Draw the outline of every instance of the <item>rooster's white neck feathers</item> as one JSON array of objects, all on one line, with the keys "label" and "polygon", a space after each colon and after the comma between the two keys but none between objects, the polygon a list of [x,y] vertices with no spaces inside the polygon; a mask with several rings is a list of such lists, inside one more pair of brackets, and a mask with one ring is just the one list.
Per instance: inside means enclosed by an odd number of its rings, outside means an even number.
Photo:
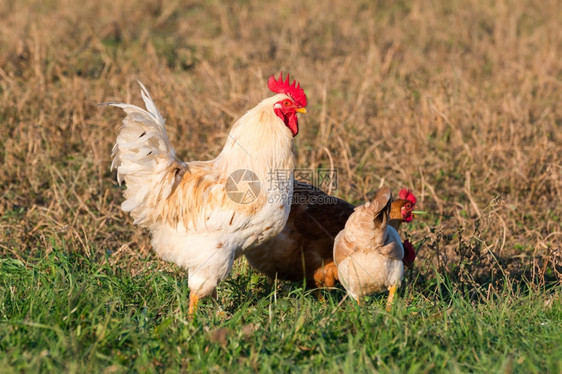
[{"label": "rooster's white neck feathers", "polygon": [[265,177],[272,171],[268,169],[289,170],[294,169],[294,159],[291,132],[283,122],[275,113],[273,109],[276,102],[289,98],[285,95],[279,94],[264,100],[236,121],[227,137],[225,146],[215,161],[216,165],[223,168],[229,174],[243,165],[261,177]]}]

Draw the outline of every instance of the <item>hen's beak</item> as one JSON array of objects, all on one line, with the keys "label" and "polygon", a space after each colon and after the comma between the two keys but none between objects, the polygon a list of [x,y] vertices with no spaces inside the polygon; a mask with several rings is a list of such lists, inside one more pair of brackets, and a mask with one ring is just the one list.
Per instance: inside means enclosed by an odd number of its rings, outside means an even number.
[{"label": "hen's beak", "polygon": [[295,111],[301,113],[307,113],[306,108],[296,108]]}]

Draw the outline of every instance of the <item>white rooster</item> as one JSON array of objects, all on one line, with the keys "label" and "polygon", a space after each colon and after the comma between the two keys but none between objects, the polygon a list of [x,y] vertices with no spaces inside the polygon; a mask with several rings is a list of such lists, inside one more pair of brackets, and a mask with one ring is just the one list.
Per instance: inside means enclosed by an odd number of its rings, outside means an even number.
[{"label": "white rooster", "polygon": [[189,314],[193,316],[199,300],[214,291],[219,282],[227,277],[234,261],[244,250],[260,244],[277,235],[283,228],[289,215],[293,184],[292,173],[294,166],[293,138],[298,132],[297,112],[306,113],[307,98],[300,85],[289,81],[289,75],[284,82],[282,72],[278,80],[271,76],[267,85],[276,95],[265,99],[235,122],[228,136],[223,150],[214,160],[185,162],[178,160],[167,136],[163,119],[145,87],[139,82],[147,111],[132,104],[106,103],[121,108],[127,113],[113,149],[113,168],[117,169],[118,183],[125,182],[123,210],[130,213],[136,224],[151,229],[152,245],[159,256],[188,270],[188,284],[190,288]]}]

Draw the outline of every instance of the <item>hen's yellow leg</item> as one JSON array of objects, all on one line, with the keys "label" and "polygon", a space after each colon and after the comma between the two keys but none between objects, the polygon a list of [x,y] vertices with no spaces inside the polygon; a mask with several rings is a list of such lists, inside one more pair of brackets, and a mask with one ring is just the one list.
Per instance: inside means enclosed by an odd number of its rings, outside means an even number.
[{"label": "hen's yellow leg", "polygon": [[190,293],[189,303],[188,316],[189,318],[193,318],[194,315],[197,309],[197,305],[199,300],[199,298],[195,293],[191,292]]},{"label": "hen's yellow leg", "polygon": [[386,311],[390,312],[390,311],[392,307],[394,296],[395,294],[397,289],[396,285],[392,285],[394,286],[389,287],[389,295],[387,300]]}]

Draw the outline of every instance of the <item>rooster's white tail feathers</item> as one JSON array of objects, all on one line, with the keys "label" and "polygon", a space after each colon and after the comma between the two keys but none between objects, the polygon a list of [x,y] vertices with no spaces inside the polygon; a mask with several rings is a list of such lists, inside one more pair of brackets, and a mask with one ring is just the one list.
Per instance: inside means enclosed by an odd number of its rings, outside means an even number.
[{"label": "rooster's white tail feathers", "polygon": [[130,212],[136,224],[147,225],[151,223],[151,212],[160,199],[167,198],[171,192],[175,179],[170,171],[172,164],[185,165],[175,159],[175,151],[170,142],[164,125],[165,121],[158,110],[144,85],[138,82],[141,87],[141,92],[147,111],[135,105],[120,103],[106,103],[123,109],[127,115],[124,119],[112,153],[113,160],[112,167],[117,169],[117,179],[120,185],[124,181],[127,187],[124,193],[126,199],[121,206],[124,211]]}]

